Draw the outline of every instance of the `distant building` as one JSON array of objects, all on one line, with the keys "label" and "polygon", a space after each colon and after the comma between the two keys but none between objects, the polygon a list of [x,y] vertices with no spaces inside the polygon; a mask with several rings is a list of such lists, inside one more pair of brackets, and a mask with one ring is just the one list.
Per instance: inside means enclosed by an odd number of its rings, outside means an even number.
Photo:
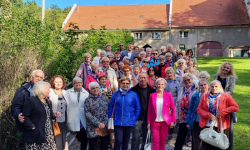
[{"label": "distant building", "polygon": [[175,48],[179,48],[180,44],[185,45],[185,49],[192,49],[198,57],[218,56],[239,57],[248,57],[250,52],[250,32],[249,5],[241,0],[198,0],[171,0],[169,5],[124,5],[102,6],[80,6],[74,5],[71,11],[63,24],[63,29],[66,33],[69,29],[69,23],[75,23],[79,28],[79,32],[85,32],[91,29],[92,26],[97,29],[104,25],[109,30],[118,29],[130,29],[134,37],[135,45],[141,47],[147,44],[153,47],[159,48],[164,45],[165,47],[168,43],[172,43]]}]

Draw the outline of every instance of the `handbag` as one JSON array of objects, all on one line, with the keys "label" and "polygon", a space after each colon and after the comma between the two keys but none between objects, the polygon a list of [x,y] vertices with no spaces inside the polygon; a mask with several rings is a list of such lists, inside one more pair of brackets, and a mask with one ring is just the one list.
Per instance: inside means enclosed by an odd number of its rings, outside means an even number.
[{"label": "handbag", "polygon": [[[108,135],[107,129],[106,128],[102,129],[98,128],[100,127],[95,127],[94,130],[95,134],[100,136],[103,137],[107,135]],[[94,115],[95,115],[93,107],[92,99],[90,98],[92,113]]]},{"label": "handbag", "polygon": [[152,143],[148,142],[150,141],[151,133],[151,132],[152,131],[148,130],[146,141],[144,146],[144,150],[152,150]]},{"label": "handbag", "polygon": [[112,114],[111,118],[108,119],[108,129],[107,127],[108,131],[109,132],[111,132],[109,133],[114,132],[114,123],[113,116],[116,103],[117,98],[119,93],[119,90],[116,96],[115,101],[113,108]]},{"label": "handbag", "polygon": [[[216,121],[212,121],[211,125],[210,123],[210,128],[206,128],[201,131],[199,136],[201,140],[209,144],[219,148],[222,149],[227,149],[229,146],[229,141],[226,135],[223,133],[222,118],[220,118],[220,128],[221,128],[219,133],[214,130],[213,128],[216,122]],[[218,99],[217,105],[217,109],[218,111],[218,107],[219,101]],[[218,118],[217,120],[218,123]]]},{"label": "handbag", "polygon": [[56,136],[60,134],[61,134],[59,126],[57,121],[53,121],[53,122],[54,135]]}]

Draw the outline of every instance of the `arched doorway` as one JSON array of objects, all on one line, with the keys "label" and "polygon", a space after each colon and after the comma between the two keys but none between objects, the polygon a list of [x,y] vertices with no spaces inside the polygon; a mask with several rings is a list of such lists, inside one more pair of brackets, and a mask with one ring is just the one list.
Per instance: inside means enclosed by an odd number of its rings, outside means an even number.
[{"label": "arched doorway", "polygon": [[197,56],[200,57],[214,57],[223,56],[222,44],[220,42],[212,41],[206,41],[208,42],[204,42],[197,44]]}]

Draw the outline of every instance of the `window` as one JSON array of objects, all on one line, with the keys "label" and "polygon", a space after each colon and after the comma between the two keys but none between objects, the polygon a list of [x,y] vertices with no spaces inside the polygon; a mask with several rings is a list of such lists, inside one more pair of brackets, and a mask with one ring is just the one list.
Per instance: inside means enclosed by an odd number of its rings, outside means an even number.
[{"label": "window", "polygon": [[187,31],[180,31],[180,38],[189,38],[189,32]]},{"label": "window", "polygon": [[151,37],[153,39],[161,39],[161,33],[159,32],[152,32]]},{"label": "window", "polygon": [[142,39],[142,33],[134,33],[134,39]]}]

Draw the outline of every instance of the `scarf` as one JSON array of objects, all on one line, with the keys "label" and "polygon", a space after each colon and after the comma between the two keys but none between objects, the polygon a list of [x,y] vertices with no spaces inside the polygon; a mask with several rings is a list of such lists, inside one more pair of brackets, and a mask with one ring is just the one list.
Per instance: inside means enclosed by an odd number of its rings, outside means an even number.
[{"label": "scarf", "polygon": [[100,91],[102,92],[105,87],[106,89],[106,84],[105,86],[100,85]]},{"label": "scarf", "polygon": [[170,80],[176,79],[175,78],[175,76],[170,77],[170,79],[167,75],[167,79]]},{"label": "scarf", "polygon": [[184,120],[185,121],[186,121],[187,113],[188,113],[189,103],[189,95],[191,91],[192,91],[195,87],[194,83],[190,88],[187,89],[186,87],[185,90],[183,94],[183,96],[181,102],[181,109],[180,118]]},{"label": "scarf", "polygon": [[87,66],[87,70],[88,74],[91,74],[92,71],[91,66],[91,62],[85,62],[86,66]]},{"label": "scarf", "polygon": [[98,78],[100,75],[99,69],[97,73],[96,73],[92,71],[92,73],[91,74],[96,81],[99,82],[98,79]]},{"label": "scarf", "polygon": [[125,96],[126,95],[128,91],[126,91],[121,88],[119,90],[121,94],[121,95]]},{"label": "scarf", "polygon": [[[208,99],[207,100],[209,112],[213,114],[215,117],[216,115],[218,110],[217,109],[217,104],[219,101],[221,95],[220,91],[218,94],[214,95],[212,95],[211,91],[208,96]],[[211,123],[211,120],[210,121]]]},{"label": "scarf", "polygon": [[178,67],[178,69],[181,74],[182,77],[184,75],[184,71],[181,71]]},{"label": "scarf", "polygon": [[108,75],[107,71],[109,67],[108,67],[106,70],[103,66],[102,69],[104,72],[107,77],[107,73]]}]

